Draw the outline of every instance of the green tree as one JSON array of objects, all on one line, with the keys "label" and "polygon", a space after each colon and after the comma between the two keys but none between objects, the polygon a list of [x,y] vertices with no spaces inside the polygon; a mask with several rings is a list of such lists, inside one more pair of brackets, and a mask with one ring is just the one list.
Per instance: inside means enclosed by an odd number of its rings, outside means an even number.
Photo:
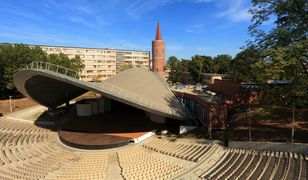
[{"label": "green tree", "polygon": [[205,73],[214,73],[214,61],[212,57],[210,56],[200,56],[198,57],[203,59],[203,68],[202,72]]},{"label": "green tree", "polygon": [[141,67],[143,63],[142,61],[136,61],[136,67]]},{"label": "green tree", "polygon": [[[284,80],[291,83],[288,84],[290,85],[282,86],[279,91],[283,96],[280,101],[276,101],[276,103],[292,102],[299,94],[301,96],[302,104],[308,103],[307,99],[308,95],[307,89],[308,85],[307,78],[308,80],[307,74],[302,66],[307,58],[307,49],[308,45],[307,34],[307,28],[308,16],[306,15],[307,3],[305,0],[288,0],[284,1],[280,0],[252,0],[253,6],[250,11],[253,16],[252,20],[253,24],[249,28],[250,33],[254,39],[252,43],[261,53],[260,59],[252,66],[258,71],[262,72],[262,78],[256,79],[262,83],[266,83],[277,80]],[[264,29],[262,25],[273,18],[275,19],[274,28],[269,31]],[[270,91],[272,88],[265,88],[266,91]],[[275,94],[275,92],[266,92],[269,94]],[[276,91],[273,87],[272,91]]]},{"label": "green tree", "polygon": [[[84,68],[84,64],[82,63],[80,58],[79,56],[75,56],[75,57],[71,59],[66,55],[62,53],[58,53],[60,54],[49,54],[47,57],[47,62],[57,65],[59,65],[75,71],[79,72]],[[75,74],[68,70],[67,75],[71,76],[70,75],[74,76]],[[58,69],[59,73],[65,73],[65,69]],[[52,66],[51,69],[52,70],[56,71],[57,70],[55,66]]]},{"label": "green tree", "polygon": [[203,58],[202,58],[199,56],[196,56],[192,57],[191,63],[189,69],[189,71],[192,77],[196,82],[200,82],[202,77],[203,70],[204,62]]},{"label": "green tree", "polygon": [[193,78],[196,82],[200,82],[202,79],[202,73],[213,73],[213,64],[214,66],[213,58],[209,56],[204,56],[197,55],[193,56],[189,67],[189,71],[191,74]]},{"label": "green tree", "polygon": [[250,83],[254,83],[258,81],[258,80],[262,78],[262,73],[259,72],[253,67],[255,63],[259,60],[261,55],[259,51],[255,48],[251,46],[242,51],[235,56],[231,63],[231,67],[230,74],[237,80],[241,82]]},{"label": "green tree", "polygon": [[75,55],[75,57],[71,59],[70,58],[71,64],[71,69],[76,70],[74,71],[80,72],[85,66],[82,62],[80,57],[79,55]]},{"label": "green tree", "polygon": [[[13,83],[13,74],[17,72],[20,69],[33,62],[41,61],[46,62],[46,61],[51,63],[69,68],[79,72],[84,66],[81,61],[79,56],[74,57],[76,58],[69,59],[66,55],[62,53],[58,54],[52,54],[48,55],[38,46],[30,46],[22,44],[1,44],[0,47],[0,95],[3,99],[8,97],[6,96],[17,93]],[[55,67],[50,67],[53,68]]]},{"label": "green tree", "polygon": [[181,69],[182,72],[189,72],[189,68],[191,63],[191,60],[183,59],[182,58],[180,62],[179,60],[179,65]]},{"label": "green tree", "polygon": [[16,93],[15,88],[12,81],[13,77],[13,74],[17,72],[17,70],[22,68],[28,64],[34,61],[46,61],[46,53],[41,50],[41,48],[37,47],[30,48],[29,46],[22,44],[13,44],[15,45],[7,44],[1,44],[0,47],[0,66],[1,64],[0,73],[1,76],[0,81],[0,86],[1,96],[7,96],[7,94],[12,94]]},{"label": "green tree", "polygon": [[169,76],[168,80],[172,82],[173,83],[179,82],[178,81],[180,76],[182,72],[180,68],[180,63],[176,56],[171,56],[168,58],[168,62],[167,65],[169,68],[170,69]]},{"label": "green tree", "polygon": [[132,66],[134,65],[130,64],[124,63],[126,64],[122,64],[119,69],[120,72],[127,70],[134,67]]},{"label": "green tree", "polygon": [[216,55],[218,56],[214,57],[214,62],[213,69],[214,73],[225,74],[229,73],[231,70],[231,63],[232,57],[230,55],[226,54],[222,54],[220,55]]},{"label": "green tree", "polygon": [[96,75],[92,77],[92,81],[98,83],[96,82],[101,82],[101,80],[100,80],[102,76],[103,75]]}]

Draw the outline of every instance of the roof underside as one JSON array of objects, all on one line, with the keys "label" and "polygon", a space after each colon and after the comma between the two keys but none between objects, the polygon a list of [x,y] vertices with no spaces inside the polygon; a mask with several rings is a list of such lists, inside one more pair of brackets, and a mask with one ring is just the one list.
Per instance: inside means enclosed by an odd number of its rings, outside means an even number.
[{"label": "roof underside", "polygon": [[95,84],[83,81],[51,71],[40,69],[22,70],[14,75],[14,83],[18,90],[27,97],[49,108],[54,108],[65,103],[65,101],[73,99],[86,92],[91,91],[102,94],[103,96],[146,111],[159,115],[176,119],[183,119],[186,117],[187,113],[184,108],[163,80],[157,75],[151,71],[140,68],[132,68],[117,75],[107,80],[97,84]]}]

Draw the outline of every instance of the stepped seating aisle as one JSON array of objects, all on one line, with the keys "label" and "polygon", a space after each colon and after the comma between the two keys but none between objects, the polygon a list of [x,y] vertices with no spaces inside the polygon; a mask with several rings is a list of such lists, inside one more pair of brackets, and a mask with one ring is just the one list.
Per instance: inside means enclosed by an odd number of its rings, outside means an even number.
[{"label": "stepped seating aisle", "polygon": [[179,173],[187,169],[187,167],[183,164],[174,162],[156,155],[152,152],[144,148],[140,147],[133,147],[127,149],[118,151],[117,153],[120,167],[121,167],[121,174],[124,179],[169,179]]},{"label": "stepped seating aisle", "polygon": [[76,156],[76,158],[62,166],[56,171],[52,173],[53,174],[49,176],[45,179],[56,179],[54,180],[61,179],[105,179],[107,178],[106,171],[107,171],[108,155],[107,153],[74,153]]}]

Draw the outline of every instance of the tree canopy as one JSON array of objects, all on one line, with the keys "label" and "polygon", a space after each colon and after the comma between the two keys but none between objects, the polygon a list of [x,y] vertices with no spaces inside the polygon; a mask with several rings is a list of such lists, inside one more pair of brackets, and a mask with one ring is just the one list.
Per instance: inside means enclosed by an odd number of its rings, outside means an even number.
[{"label": "tree canopy", "polygon": [[20,44],[1,44],[0,47],[0,96],[5,97],[9,94],[15,94],[16,90],[13,83],[13,74],[17,72],[20,69],[24,67],[32,62],[42,61],[46,61],[51,63],[69,68],[79,72],[84,66],[81,61],[79,56],[77,56],[71,59],[63,53],[57,54],[53,54],[47,55],[41,48],[37,46],[33,47],[29,47],[28,45]]},{"label": "tree canopy", "polygon": [[231,68],[230,73],[234,78],[240,82],[251,83],[253,83],[258,82],[258,78],[259,78],[257,70],[253,67],[256,62],[260,59],[260,53],[257,49],[252,46],[251,46],[237,54],[231,63]]},{"label": "tree canopy", "polygon": [[133,66],[132,64],[124,63],[126,64],[122,64],[119,69],[120,72],[127,70],[134,67]]},{"label": "tree canopy", "polygon": [[169,76],[169,80],[173,83],[177,82],[183,72],[189,72],[194,80],[197,82],[201,82],[202,74],[205,73],[214,73],[223,74],[230,73],[231,71],[231,66],[232,58],[230,55],[226,54],[220,54],[213,58],[214,57],[203,55],[196,55],[192,56],[191,60],[185,59],[178,60],[175,56],[170,56],[168,60],[168,66],[170,70]]},{"label": "tree canopy", "polygon": [[[289,83],[281,88],[279,94],[284,96],[276,103],[285,103],[290,104],[296,97],[301,96],[302,103],[308,103],[308,98],[307,86],[308,88],[307,74],[302,64],[307,60],[307,50],[308,45],[307,34],[307,28],[308,16],[306,15],[307,3],[305,0],[289,0],[285,1],[277,0],[252,0],[253,6],[250,11],[253,16],[252,19],[252,24],[249,28],[249,32],[254,39],[248,44],[254,46],[260,53],[258,60],[251,66],[259,75],[254,79],[260,83],[265,83],[274,82],[278,80],[283,80]],[[274,27],[269,31],[264,30],[263,25],[269,21],[274,21]],[[266,88],[266,91],[271,91],[271,88]],[[275,94],[273,91],[269,94]]]},{"label": "tree canopy", "polygon": [[168,62],[167,67],[168,67],[170,71],[169,74],[169,79],[167,79],[173,83],[176,83],[179,79],[179,77],[181,74],[180,70],[178,68],[179,61],[178,60],[175,56],[172,56],[168,58]]},{"label": "tree canopy", "polygon": [[180,77],[183,72],[187,72],[189,70],[190,62],[191,61],[185,60],[178,60],[177,57],[173,56],[170,56],[168,60],[167,68],[168,67],[170,69],[169,76],[168,80],[172,83],[175,83],[179,81]]},{"label": "tree canopy", "polygon": [[231,69],[231,66],[232,56],[231,56],[227,54],[220,54],[222,55],[218,55],[213,59],[214,61],[213,70],[215,73],[222,74],[226,74],[230,73]]}]

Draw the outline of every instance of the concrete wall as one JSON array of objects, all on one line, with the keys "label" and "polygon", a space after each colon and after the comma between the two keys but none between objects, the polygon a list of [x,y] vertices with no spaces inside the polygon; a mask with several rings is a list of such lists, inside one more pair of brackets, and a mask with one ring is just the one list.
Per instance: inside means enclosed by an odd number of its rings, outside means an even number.
[{"label": "concrete wall", "polygon": [[100,98],[96,99],[83,99],[83,100],[76,103],[77,116],[89,116],[94,115],[100,113],[110,112],[111,108],[111,100],[108,98]]},{"label": "concrete wall", "polygon": [[81,104],[77,103],[76,105],[76,108],[77,116],[90,116],[92,115],[91,104],[90,102]]},{"label": "concrete wall", "polygon": [[104,97],[103,100],[104,108],[104,112],[110,112],[111,110],[111,100],[108,98]]},{"label": "concrete wall", "polygon": [[152,113],[146,112],[146,115],[151,121],[163,124],[163,123],[167,122],[166,121],[165,117],[159,116]]},{"label": "concrete wall", "polygon": [[290,144],[292,143],[284,143],[266,142],[247,142],[233,141],[229,141],[229,147],[246,149],[265,150],[288,152],[307,153],[308,153],[308,144],[296,143]]},{"label": "concrete wall", "polygon": [[231,79],[215,79],[213,84],[206,84],[208,85],[208,89],[217,93],[229,96],[232,96],[236,94],[240,91],[240,84]]}]

